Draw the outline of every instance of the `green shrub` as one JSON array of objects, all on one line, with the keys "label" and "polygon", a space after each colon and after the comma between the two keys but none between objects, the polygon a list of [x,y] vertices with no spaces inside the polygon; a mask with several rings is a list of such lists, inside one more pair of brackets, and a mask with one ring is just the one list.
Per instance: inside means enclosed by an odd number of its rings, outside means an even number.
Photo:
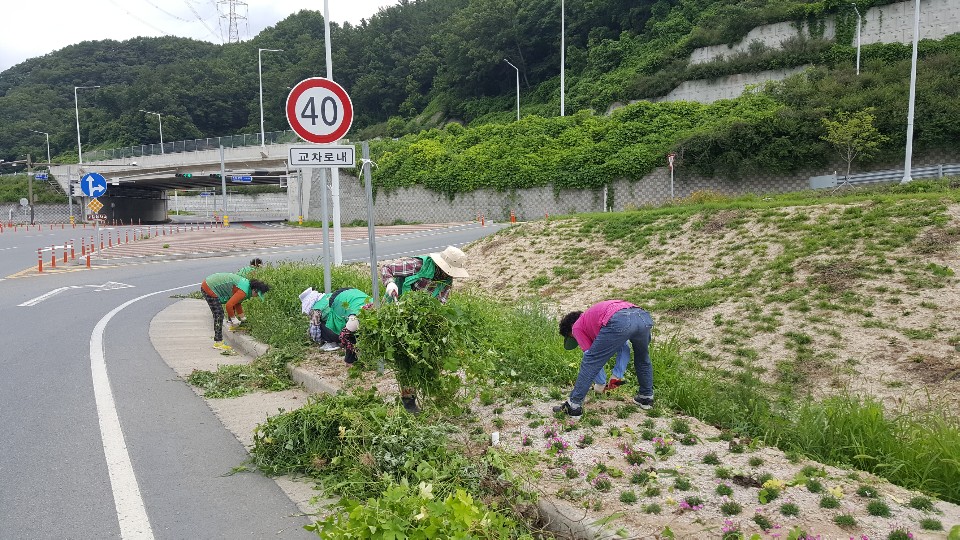
[{"label": "green shrub", "polygon": [[931,518],[922,518],[919,523],[922,529],[924,530],[939,531],[943,530],[942,523],[938,520]]},{"label": "green shrub", "polygon": [[835,524],[843,528],[850,528],[855,527],[857,523],[854,517],[846,514],[842,514],[835,516],[833,520]]},{"label": "green shrub", "polygon": [[780,508],[780,513],[785,516],[789,517],[793,517],[799,515],[799,507],[794,503],[783,503]]},{"label": "green shrub", "polygon": [[323,520],[305,527],[324,538],[428,538],[441,531],[445,537],[496,540],[504,538],[521,538],[532,540],[532,536],[523,532],[516,522],[473,498],[462,488],[441,498],[432,494],[432,484],[421,483],[414,489],[405,480],[399,483],[387,486],[379,496],[364,500],[344,499],[339,504],[339,510]]},{"label": "green shrub", "polygon": [[839,502],[836,498],[831,495],[825,495],[820,499],[819,506],[822,508],[828,509],[839,508]]},{"label": "green shrub", "polygon": [[882,517],[890,517],[891,514],[889,506],[884,502],[880,500],[873,500],[868,503],[867,508],[868,513],[873,516]]}]

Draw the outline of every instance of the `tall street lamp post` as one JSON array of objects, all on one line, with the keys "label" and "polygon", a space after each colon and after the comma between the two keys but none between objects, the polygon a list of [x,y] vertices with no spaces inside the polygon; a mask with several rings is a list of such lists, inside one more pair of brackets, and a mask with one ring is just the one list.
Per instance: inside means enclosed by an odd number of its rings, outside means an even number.
[{"label": "tall street lamp post", "polygon": [[46,142],[47,158],[48,168],[51,161],[49,141],[49,133],[31,129],[29,131],[40,134],[44,134],[46,137]]},{"label": "tall street lamp post", "polygon": [[564,0],[561,0],[561,51],[560,82],[560,115],[561,117],[565,115],[565,9]]},{"label": "tall street lamp post", "polygon": [[862,18],[860,13],[856,4],[850,4],[853,6],[857,16],[856,41],[857,54],[856,55],[856,74],[859,75],[860,73],[861,44],[861,28]]},{"label": "tall street lamp post", "polygon": [[915,13],[912,58],[911,78],[910,81],[908,115],[907,126],[905,160],[904,175],[900,183],[908,183],[912,181],[912,152],[914,123],[915,101],[917,70],[919,29],[920,15],[920,0],[915,0]]},{"label": "tall street lamp post", "polygon": [[77,131],[78,149],[78,163],[82,166],[82,148],[80,134],[79,118],[79,114],[77,92],[80,89],[86,89],[101,88],[98,85],[94,86],[74,86],[75,102],[76,124]]},{"label": "tall street lamp post", "polygon": [[160,140],[161,154],[164,154],[163,138],[162,131],[162,123],[161,114],[156,112],[140,109],[139,111],[144,113],[157,115],[159,124]]},{"label": "tall street lamp post", "polygon": [[258,48],[258,63],[259,85],[259,98],[260,112],[261,134],[261,147],[265,146],[264,114],[263,105],[263,94],[262,71],[262,52],[266,51],[269,52],[283,52],[279,49],[272,49]]},{"label": "tall street lamp post", "polygon": [[507,59],[503,59],[506,63],[516,70],[516,99],[517,119],[519,122],[520,118],[520,88],[519,69]]}]

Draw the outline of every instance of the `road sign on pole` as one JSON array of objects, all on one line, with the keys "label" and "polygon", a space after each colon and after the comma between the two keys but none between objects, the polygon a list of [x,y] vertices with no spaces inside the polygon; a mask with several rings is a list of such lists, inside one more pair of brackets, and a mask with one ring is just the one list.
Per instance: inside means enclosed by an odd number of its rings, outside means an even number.
[{"label": "road sign on pole", "polygon": [[246,175],[232,175],[230,178],[231,182],[238,183],[252,183],[252,176]]},{"label": "road sign on pole", "polygon": [[80,181],[80,186],[83,193],[89,197],[98,197],[104,195],[107,190],[107,180],[102,175],[92,172],[83,176]]},{"label": "road sign on pole", "polygon": [[334,167],[354,167],[356,162],[355,157],[355,147],[351,145],[325,145],[321,146],[289,146],[289,166],[299,168]]},{"label": "road sign on pole", "polygon": [[353,119],[353,109],[351,100],[345,90],[338,84],[330,79],[314,77],[302,81],[293,87],[286,101],[286,116],[293,131],[306,141],[319,144],[331,143],[340,140],[350,129]]}]

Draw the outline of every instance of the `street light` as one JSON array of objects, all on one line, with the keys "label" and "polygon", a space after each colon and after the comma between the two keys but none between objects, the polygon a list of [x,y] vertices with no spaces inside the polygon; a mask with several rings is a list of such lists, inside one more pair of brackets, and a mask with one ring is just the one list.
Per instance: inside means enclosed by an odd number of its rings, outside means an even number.
[{"label": "street light", "polygon": [[265,145],[264,117],[263,104],[263,95],[262,72],[262,52],[266,51],[269,52],[283,52],[279,49],[268,49],[260,48],[258,51],[258,63],[259,85],[260,120],[261,126],[261,146],[264,147]]},{"label": "street light", "polygon": [[517,120],[520,121],[520,92],[519,73],[519,69],[508,60],[504,58],[504,62],[505,62],[516,70],[516,96]]},{"label": "street light", "polygon": [[561,0],[561,55],[560,78],[560,115],[562,118],[565,114],[564,97],[565,99],[565,9],[564,0]]},{"label": "street light", "polygon": [[49,141],[49,133],[31,129],[30,131],[36,133],[43,134],[46,136],[47,160],[48,168],[51,161]]},{"label": "street light", "polygon": [[917,67],[920,12],[920,0],[915,0],[915,13],[912,58],[911,78],[910,81],[908,115],[906,141],[905,162],[904,175],[900,183],[908,183],[912,181],[912,151],[914,124],[915,98],[916,90]]},{"label": "street light", "polygon": [[856,4],[850,4],[853,6],[857,16],[856,43],[857,50],[856,63],[856,74],[859,75],[860,73],[861,41],[861,24],[862,18],[859,12],[858,8]]},{"label": "street light", "polygon": [[140,109],[139,111],[149,114],[153,114],[157,115],[159,124],[160,138],[161,154],[164,154],[163,140],[162,131],[162,122],[160,113]]},{"label": "street light", "polygon": [[80,89],[86,89],[101,88],[98,84],[97,86],[74,86],[75,101],[76,123],[77,130],[78,150],[78,161],[82,166],[82,148],[80,136],[79,118],[79,114],[77,92]]}]

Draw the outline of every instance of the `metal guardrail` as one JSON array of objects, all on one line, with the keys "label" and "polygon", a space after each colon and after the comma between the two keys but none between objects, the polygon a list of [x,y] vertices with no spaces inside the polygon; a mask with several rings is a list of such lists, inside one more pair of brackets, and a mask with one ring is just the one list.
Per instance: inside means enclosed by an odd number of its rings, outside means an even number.
[{"label": "metal guardrail", "polygon": [[[896,170],[876,171],[876,172],[853,174],[849,176],[846,183],[853,185],[860,185],[874,183],[894,181],[900,181],[903,177],[903,169]],[[945,176],[949,176],[960,175],[960,164],[943,164],[939,165],[911,168],[911,178],[918,179],[941,178]]]},{"label": "metal guardrail", "polygon": [[[852,174],[846,178],[842,175],[827,175],[810,177],[810,188],[814,189],[835,188],[841,186],[857,186],[902,181],[904,169],[898,169]],[[942,178],[946,176],[960,176],[960,164],[941,164],[931,166],[915,167],[911,169],[911,178],[918,179]]]},{"label": "metal guardrail", "polygon": [[[166,142],[162,145],[158,144],[143,145],[112,149],[98,150],[93,150],[83,153],[84,162],[92,162],[115,159],[122,159],[154,155],[201,151],[218,149],[221,145],[226,148],[257,146],[261,145],[260,133],[256,133],[210,138],[170,142]],[[294,143],[301,139],[291,130],[264,133],[265,144],[277,144]]]}]

